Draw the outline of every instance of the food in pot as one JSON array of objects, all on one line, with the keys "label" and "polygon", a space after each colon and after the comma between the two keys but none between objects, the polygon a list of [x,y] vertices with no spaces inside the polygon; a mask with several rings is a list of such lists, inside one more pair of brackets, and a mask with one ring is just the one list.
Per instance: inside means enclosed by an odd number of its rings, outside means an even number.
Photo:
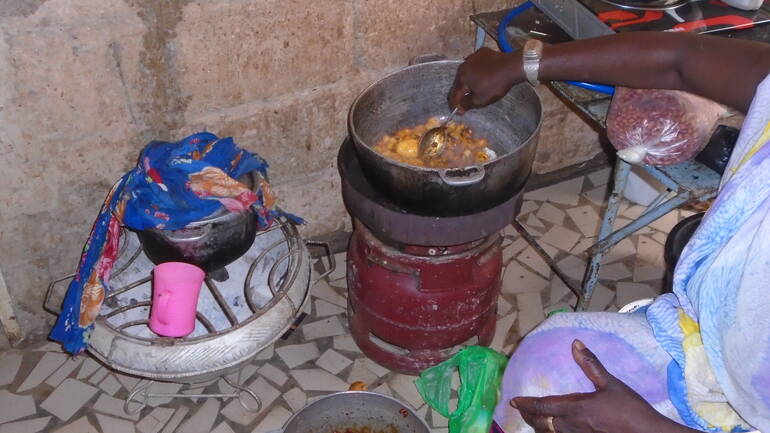
[{"label": "food in pot", "polygon": [[419,157],[419,143],[421,138],[428,130],[440,126],[440,120],[433,116],[425,123],[415,127],[402,129],[391,135],[386,135],[372,148],[384,156],[402,163],[423,167],[434,168],[456,168],[485,163],[494,158],[496,154],[489,148],[487,139],[474,137],[473,131],[468,127],[460,123],[450,122],[447,126],[447,142],[442,154],[432,158]]}]

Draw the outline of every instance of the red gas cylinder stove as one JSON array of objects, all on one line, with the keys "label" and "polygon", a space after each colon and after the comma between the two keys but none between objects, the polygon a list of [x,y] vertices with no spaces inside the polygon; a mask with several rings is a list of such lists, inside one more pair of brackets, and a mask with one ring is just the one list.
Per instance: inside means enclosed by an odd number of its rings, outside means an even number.
[{"label": "red gas cylinder stove", "polygon": [[352,145],[347,141],[341,148],[338,159],[344,200],[354,222],[354,231],[349,244],[347,274],[349,293],[348,318],[353,338],[366,356],[389,369],[408,374],[415,374],[446,359],[462,344],[489,345],[494,335],[502,270],[501,230],[511,222],[520,209],[521,201],[520,193],[497,207],[471,215],[456,217],[433,217],[410,214],[393,204],[374,189],[364,176]]}]

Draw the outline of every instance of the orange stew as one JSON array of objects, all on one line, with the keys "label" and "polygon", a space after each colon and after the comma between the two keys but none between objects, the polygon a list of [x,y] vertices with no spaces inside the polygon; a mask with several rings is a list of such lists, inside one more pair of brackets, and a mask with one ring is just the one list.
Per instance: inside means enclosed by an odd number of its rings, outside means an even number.
[{"label": "orange stew", "polygon": [[372,149],[389,158],[399,162],[417,166],[433,168],[455,168],[469,166],[489,161],[494,155],[488,147],[488,141],[483,138],[474,138],[472,129],[460,123],[450,122],[447,127],[447,134],[448,140],[445,148],[439,156],[432,158],[422,158],[418,155],[419,151],[419,142],[421,138],[428,130],[440,126],[439,118],[433,117],[423,124],[412,128],[404,128],[391,135],[385,135]]}]

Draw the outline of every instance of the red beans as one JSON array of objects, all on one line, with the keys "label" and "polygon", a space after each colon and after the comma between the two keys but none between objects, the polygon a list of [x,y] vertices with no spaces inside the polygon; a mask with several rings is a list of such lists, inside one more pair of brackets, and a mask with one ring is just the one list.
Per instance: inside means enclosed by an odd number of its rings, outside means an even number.
[{"label": "red beans", "polygon": [[716,127],[717,121],[726,111],[724,107],[712,101],[684,92],[679,91],[648,89],[634,89],[617,87],[607,118],[607,135],[614,147],[619,151],[618,156],[632,163],[643,163],[653,165],[669,165],[681,163],[692,158],[704,148]]}]

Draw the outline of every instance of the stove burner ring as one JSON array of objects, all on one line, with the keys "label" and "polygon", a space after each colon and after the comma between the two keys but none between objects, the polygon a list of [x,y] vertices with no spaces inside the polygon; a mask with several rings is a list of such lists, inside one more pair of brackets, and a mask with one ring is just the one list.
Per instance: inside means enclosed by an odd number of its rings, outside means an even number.
[{"label": "stove burner ring", "polygon": [[[270,268],[266,282],[273,299],[268,305],[260,306],[256,304],[254,291],[256,286],[252,283],[256,267],[263,263],[267,257],[279,247],[285,243],[285,239],[279,239],[264,249],[250,265],[244,283],[245,300],[250,310],[257,315],[266,310],[281,298],[296,277],[299,269],[295,266],[288,266],[293,272],[282,277],[279,282],[275,280],[278,270],[286,260],[291,259],[293,255],[291,251],[279,256],[275,262]],[[187,342],[205,338],[214,334],[223,333],[242,325],[251,318],[240,321],[209,274],[203,282],[230,324],[230,328],[218,330],[206,316],[200,312],[196,312],[196,318],[209,334],[190,338],[181,339]],[[110,320],[121,313],[125,313],[137,308],[149,308],[152,301],[145,300],[118,307],[108,312],[101,314],[100,318],[104,320],[104,324],[118,332],[123,332],[127,329],[135,326],[148,325],[149,319],[134,320],[117,324]],[[119,296],[151,281],[152,277],[148,276],[112,291],[105,298],[105,304],[108,305]],[[117,277],[131,265],[143,251],[139,248],[133,254],[130,259],[113,274],[113,278]],[[154,335],[139,336],[133,335],[137,339],[155,343],[159,338]],[[121,237],[121,242],[125,245],[129,244],[124,230]],[[292,305],[293,308],[297,314],[297,307]],[[274,230],[281,227],[277,226],[268,231]]]},{"label": "stove burner ring", "polygon": [[692,2],[689,0],[599,0],[605,3],[625,9],[630,10],[666,10],[675,9]]},{"label": "stove burner ring", "polygon": [[110,280],[111,286],[89,340],[89,352],[109,366],[124,373],[152,379],[182,383],[194,383],[221,376],[237,369],[282,335],[291,327],[307,301],[310,282],[310,259],[307,247],[292,224],[284,222],[257,235],[249,251],[227,267],[229,278],[222,282],[214,281],[208,274],[198,304],[195,331],[189,337],[178,339],[160,337],[149,331],[148,324],[151,301],[151,271],[154,266],[142,251],[138,238],[130,231],[122,232],[121,249]]}]

